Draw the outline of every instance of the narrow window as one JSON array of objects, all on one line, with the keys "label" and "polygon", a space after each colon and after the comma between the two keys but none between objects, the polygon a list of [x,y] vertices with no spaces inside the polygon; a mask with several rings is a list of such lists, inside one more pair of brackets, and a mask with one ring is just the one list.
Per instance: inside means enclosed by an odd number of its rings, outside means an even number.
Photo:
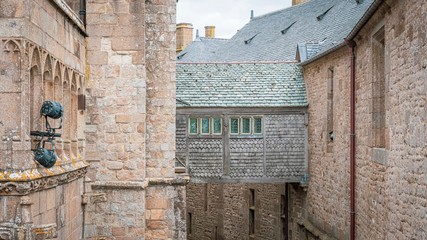
[{"label": "narrow window", "polygon": [[249,134],[251,133],[251,129],[250,118],[244,117],[242,119],[242,133],[245,134]]},{"label": "narrow window", "polygon": [[198,132],[198,119],[196,118],[190,118],[189,121],[189,133],[192,134],[197,134]]},{"label": "narrow window", "polygon": [[253,189],[249,189],[250,194],[249,201],[249,205],[250,207],[254,207],[255,205],[255,190]]},{"label": "narrow window", "polygon": [[209,134],[210,132],[210,127],[209,118],[201,118],[201,133],[204,134]]},{"label": "narrow window", "polygon": [[233,134],[238,134],[239,132],[239,118],[230,118],[230,133]]},{"label": "narrow window", "polygon": [[255,231],[255,209],[250,209],[249,212],[249,235],[254,235]]},{"label": "narrow window", "polygon": [[187,231],[188,235],[191,235],[192,233],[192,213],[188,212],[187,215],[187,222],[188,220],[187,225]]},{"label": "narrow window", "polygon": [[255,189],[249,189],[249,235],[254,235],[255,233]]},{"label": "narrow window", "polygon": [[212,124],[213,134],[221,134],[222,132],[222,119],[220,118],[212,118]]},{"label": "narrow window", "polygon": [[378,32],[373,35],[372,48],[373,66],[372,103],[372,111],[373,135],[374,147],[379,148],[385,148],[386,117],[385,104],[385,51],[384,30],[383,26]]},{"label": "narrow window", "polygon": [[209,186],[206,182],[205,187],[205,192],[204,211],[208,211],[208,207],[209,207],[208,203],[209,199]]},{"label": "narrow window", "polygon": [[334,121],[333,117],[334,113],[334,103],[333,99],[334,91],[334,72],[333,68],[329,68],[328,70],[327,91],[327,127],[328,141],[333,141],[334,139]]},{"label": "narrow window", "polygon": [[288,226],[287,225],[287,200],[286,195],[281,195],[281,215],[280,215],[282,227],[282,239],[287,239]]},{"label": "narrow window", "polygon": [[254,120],[253,128],[254,130],[254,134],[261,134],[262,132],[262,118],[258,117],[255,117]]}]

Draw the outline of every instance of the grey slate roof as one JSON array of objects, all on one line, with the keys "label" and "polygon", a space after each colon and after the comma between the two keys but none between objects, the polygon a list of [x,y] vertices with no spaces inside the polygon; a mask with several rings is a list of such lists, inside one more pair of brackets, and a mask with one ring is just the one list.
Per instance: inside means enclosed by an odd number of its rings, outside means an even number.
[{"label": "grey slate roof", "polygon": [[176,91],[177,107],[304,107],[308,104],[306,96],[306,91],[301,70],[299,66],[295,63],[233,63],[204,64],[188,63],[179,63],[177,66],[177,86]]},{"label": "grey slate roof", "polygon": [[189,62],[206,62],[210,59],[215,55],[217,51],[228,39],[198,37],[188,46],[182,51],[178,54],[177,59],[178,61]]},{"label": "grey slate roof", "polygon": [[[213,53],[200,58],[204,61],[189,58],[177,60],[183,62],[246,62],[269,61],[287,61],[295,59],[298,44],[307,43],[318,43],[319,47],[313,57],[343,42],[343,40],[350,32],[375,0],[364,0],[357,4],[356,0],[312,0],[301,4],[254,18],[240,30],[229,40],[224,43]],[[192,51],[190,48],[188,52]]]}]

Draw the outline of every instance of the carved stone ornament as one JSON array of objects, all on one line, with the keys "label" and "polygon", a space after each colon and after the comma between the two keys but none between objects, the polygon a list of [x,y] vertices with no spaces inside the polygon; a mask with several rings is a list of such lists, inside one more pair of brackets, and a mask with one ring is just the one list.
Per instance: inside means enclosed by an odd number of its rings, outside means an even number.
[{"label": "carved stone ornament", "polygon": [[87,171],[87,166],[73,171],[64,173],[64,174],[41,178],[24,182],[0,182],[0,195],[15,196],[26,195],[32,192],[40,191],[46,189],[50,188],[70,182],[76,179],[84,177]]},{"label": "carved stone ornament", "polygon": [[1,223],[0,226],[0,240],[10,240],[15,239],[15,233],[14,229],[18,226],[12,223]]}]

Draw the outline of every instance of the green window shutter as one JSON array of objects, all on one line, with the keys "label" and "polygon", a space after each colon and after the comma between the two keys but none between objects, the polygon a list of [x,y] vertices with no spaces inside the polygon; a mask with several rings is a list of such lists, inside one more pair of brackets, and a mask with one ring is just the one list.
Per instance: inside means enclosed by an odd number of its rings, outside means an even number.
[{"label": "green window shutter", "polygon": [[222,119],[220,118],[213,118],[213,133],[216,134],[221,134],[222,132]]},{"label": "green window shutter", "polygon": [[260,118],[256,117],[255,119],[254,117],[254,132],[255,134],[259,134],[262,133],[262,118]]},{"label": "green window shutter", "polygon": [[189,121],[189,133],[192,134],[197,134],[198,132],[198,122],[197,120],[199,119],[195,118],[190,118]]},{"label": "green window shutter", "polygon": [[202,118],[201,123],[201,127],[202,129],[201,133],[204,134],[208,134],[210,133],[210,129],[209,118]]},{"label": "green window shutter", "polygon": [[246,134],[250,134],[251,132],[250,122],[250,118],[242,118],[242,133]]},{"label": "green window shutter", "polygon": [[233,134],[238,134],[239,132],[239,119],[237,118],[230,118],[230,133]]}]

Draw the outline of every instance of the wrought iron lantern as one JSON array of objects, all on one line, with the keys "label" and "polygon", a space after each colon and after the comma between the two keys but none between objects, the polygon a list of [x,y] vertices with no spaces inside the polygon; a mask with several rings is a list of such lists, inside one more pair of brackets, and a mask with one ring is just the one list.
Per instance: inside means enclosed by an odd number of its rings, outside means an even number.
[{"label": "wrought iron lantern", "polygon": [[[61,137],[61,134],[55,133],[56,128],[61,130],[62,126],[63,108],[61,104],[57,102],[53,101],[45,101],[42,105],[40,112],[41,116],[45,116],[46,128],[46,132],[38,131],[31,131],[30,134],[31,136],[35,136],[36,148],[32,149],[34,153],[34,160],[44,167],[47,168],[53,167],[56,162],[57,156],[55,153],[55,148],[54,143],[55,137]],[[60,119],[60,125],[55,128],[50,125],[48,118],[56,119]],[[51,149],[44,148],[46,142],[50,143]]]}]

